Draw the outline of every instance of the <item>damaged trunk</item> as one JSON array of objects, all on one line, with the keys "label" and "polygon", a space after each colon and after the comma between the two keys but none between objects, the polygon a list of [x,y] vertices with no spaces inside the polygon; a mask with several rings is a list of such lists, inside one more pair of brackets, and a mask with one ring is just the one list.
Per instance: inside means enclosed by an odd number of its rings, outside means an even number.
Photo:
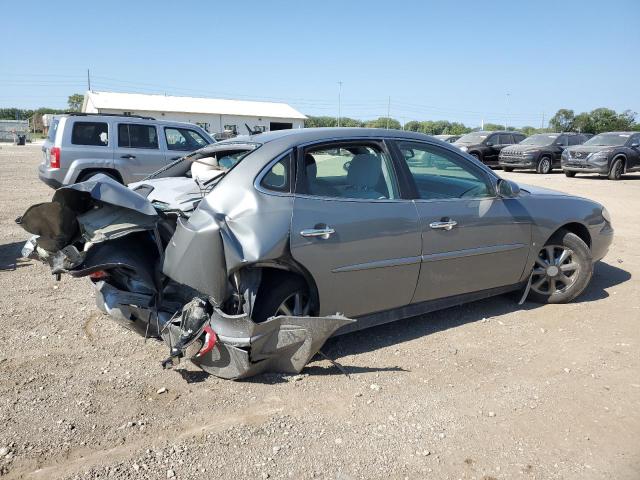
[{"label": "damaged trunk", "polygon": [[188,358],[207,372],[224,378],[235,379],[248,377],[266,371],[298,373],[336,330],[353,321],[340,316],[322,317],[279,316],[257,323],[238,309],[246,295],[239,282],[230,283],[227,256],[237,252],[239,243],[223,220],[198,209],[189,217],[179,210],[168,210],[165,205],[155,207],[147,198],[103,175],[97,175],[88,181],[56,190],[52,201],[32,206],[16,222],[35,236],[25,244],[23,255],[49,263],[53,274],[67,273],[75,277],[89,276],[95,287],[98,308],[124,326],[146,337],[160,337],[169,345],[170,354],[164,365],[169,366],[181,358]]}]

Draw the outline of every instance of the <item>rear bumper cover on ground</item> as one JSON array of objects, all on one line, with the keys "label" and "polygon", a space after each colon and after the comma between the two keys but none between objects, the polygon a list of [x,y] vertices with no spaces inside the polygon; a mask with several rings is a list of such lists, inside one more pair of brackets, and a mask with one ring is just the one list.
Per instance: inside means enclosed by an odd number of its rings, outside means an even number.
[{"label": "rear bumper cover on ground", "polygon": [[[241,379],[265,372],[299,373],[329,337],[338,329],[355,321],[338,315],[323,317],[275,317],[261,323],[254,323],[247,314],[229,315],[216,308],[208,321],[217,338],[216,347],[202,356],[192,357],[191,361],[208,373],[227,379]],[[96,301],[99,309],[124,326],[146,336],[160,336],[170,347],[176,344],[180,333],[179,325],[171,322],[169,315],[161,312],[156,317],[151,308],[152,297],[119,290],[105,282],[96,282]]]}]

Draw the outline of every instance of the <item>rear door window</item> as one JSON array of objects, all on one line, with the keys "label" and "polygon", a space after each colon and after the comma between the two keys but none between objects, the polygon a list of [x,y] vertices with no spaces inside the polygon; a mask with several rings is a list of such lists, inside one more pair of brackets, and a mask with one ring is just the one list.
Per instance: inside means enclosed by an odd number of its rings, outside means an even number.
[{"label": "rear door window", "polygon": [[170,127],[165,127],[165,135],[167,143],[167,148],[170,150],[185,151],[192,151],[204,147],[210,143],[202,136],[194,130]]},{"label": "rear door window", "polygon": [[356,199],[383,200],[398,198],[397,184],[389,156],[378,145],[354,143],[310,148],[305,151],[304,158],[304,179],[301,192],[315,196]]},{"label": "rear door window", "polygon": [[565,146],[569,145],[569,138],[574,138],[577,136],[569,137],[565,136],[567,135],[561,135],[556,141],[555,143],[556,145]]},{"label": "rear door window", "polygon": [[101,122],[93,122],[77,121],[73,123],[71,143],[75,145],[102,146],[108,146],[108,124]]},{"label": "rear door window", "polygon": [[506,145],[513,144],[514,142],[511,134],[500,134],[498,144],[501,145]]},{"label": "rear door window", "polygon": [[133,124],[118,124],[118,146],[125,148],[158,149],[158,140],[156,127],[151,125]]}]

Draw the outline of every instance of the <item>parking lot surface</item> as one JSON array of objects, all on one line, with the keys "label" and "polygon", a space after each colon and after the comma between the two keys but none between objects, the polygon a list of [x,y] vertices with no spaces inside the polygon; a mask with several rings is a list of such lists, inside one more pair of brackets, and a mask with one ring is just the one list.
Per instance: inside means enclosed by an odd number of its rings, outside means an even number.
[{"label": "parking lot surface", "polygon": [[0,477],[48,479],[69,478],[186,478],[467,479],[640,479],[640,175],[630,175],[618,182],[587,176],[570,179],[561,174],[503,173],[504,177],[594,199],[605,205],[611,214],[616,234],[610,253],[596,267],[592,283],[578,300],[566,305],[517,304],[512,296],[497,297],[333,339],[322,350],[350,373],[348,377],[327,360],[317,357],[298,376],[264,375],[235,383],[207,376],[186,362],[167,372],[159,364],[168,352],[163,343],[145,340],[121,328],[96,310],[89,280],[64,277],[57,283],[43,264],[20,260],[20,250],[28,235],[13,222],[31,204],[50,200],[53,191],[38,180],[36,170],[41,153],[37,145],[22,147],[0,144],[0,401]]}]

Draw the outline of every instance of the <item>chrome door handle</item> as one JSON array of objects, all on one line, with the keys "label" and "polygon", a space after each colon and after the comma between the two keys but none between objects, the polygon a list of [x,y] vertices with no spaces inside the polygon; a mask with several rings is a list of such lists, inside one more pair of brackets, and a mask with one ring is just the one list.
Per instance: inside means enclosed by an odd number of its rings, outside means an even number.
[{"label": "chrome door handle", "polygon": [[300,235],[304,237],[316,237],[327,240],[331,235],[335,233],[334,229],[330,227],[325,227],[323,228],[317,228],[305,229],[300,231]]},{"label": "chrome door handle", "polygon": [[430,228],[435,229],[451,230],[453,227],[457,226],[457,222],[453,220],[448,220],[450,221],[442,221],[434,222],[430,223]]}]

